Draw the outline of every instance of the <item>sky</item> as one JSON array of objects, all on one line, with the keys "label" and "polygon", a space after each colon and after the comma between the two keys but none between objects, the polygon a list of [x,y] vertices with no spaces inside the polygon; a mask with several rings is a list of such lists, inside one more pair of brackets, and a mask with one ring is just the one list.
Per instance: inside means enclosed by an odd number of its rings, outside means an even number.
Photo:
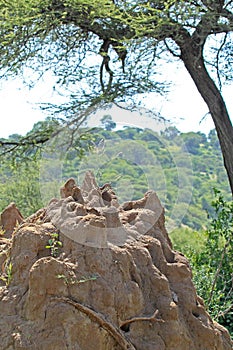
[{"label": "sky", "polygon": [[[148,108],[154,107],[164,118],[171,121],[171,124],[176,126],[181,132],[200,131],[207,134],[214,126],[211,117],[208,115],[204,118],[208,111],[206,106],[189,75],[183,68],[174,71],[174,67],[170,66],[166,71],[164,78],[171,79],[173,83],[169,93],[164,97],[152,94],[148,97],[147,102]],[[58,97],[54,95],[50,78],[45,79],[36,85],[36,87],[30,90],[24,86],[20,79],[14,79],[1,82],[0,87],[0,96],[1,106],[0,110],[1,120],[0,137],[7,137],[12,134],[17,133],[23,135],[30,131],[35,123],[47,117],[43,112],[39,110],[39,103],[44,102],[52,101]],[[151,128],[157,131],[164,126],[163,123],[156,121],[151,118],[140,115],[136,113],[131,113],[121,109],[114,108],[114,109],[100,113],[91,119],[89,123],[90,126],[97,126],[101,117],[105,114],[111,114],[118,127],[125,125]],[[223,94],[228,108],[229,114],[233,116],[233,106],[231,101],[232,97],[233,85],[223,88]]]}]

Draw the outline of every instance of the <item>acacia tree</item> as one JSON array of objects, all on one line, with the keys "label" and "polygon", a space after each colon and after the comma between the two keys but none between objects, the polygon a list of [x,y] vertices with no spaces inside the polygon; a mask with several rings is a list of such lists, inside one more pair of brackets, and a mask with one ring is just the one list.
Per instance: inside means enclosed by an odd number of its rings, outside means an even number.
[{"label": "acacia tree", "polygon": [[[233,29],[233,1],[215,0],[196,1],[172,0],[163,1],[91,0],[12,0],[11,2],[0,0],[0,51],[2,75],[17,74],[24,71],[31,74],[34,81],[48,70],[52,70],[57,79],[57,86],[65,86],[70,96],[69,102],[59,106],[56,112],[62,112],[62,121],[79,125],[92,113],[107,104],[124,102],[128,104],[138,102],[137,98],[147,92],[164,91],[164,86],[156,75],[159,59],[164,56],[165,51],[182,61],[208,107],[216,128],[230,185],[233,193],[233,129],[225,103],[221,93],[221,79],[232,79],[232,74],[229,67],[232,62],[232,48],[231,33]],[[214,37],[218,39],[218,45],[215,50],[211,47]],[[32,74],[31,68],[36,68],[36,72]],[[216,70],[216,80],[212,71]]]}]

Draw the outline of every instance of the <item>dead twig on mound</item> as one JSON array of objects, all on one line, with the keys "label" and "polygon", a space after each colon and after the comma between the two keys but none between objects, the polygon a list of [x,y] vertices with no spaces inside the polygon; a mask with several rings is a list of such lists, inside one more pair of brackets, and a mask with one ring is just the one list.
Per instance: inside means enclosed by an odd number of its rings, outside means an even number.
[{"label": "dead twig on mound", "polygon": [[158,315],[159,311],[157,308],[152,316],[146,317],[134,317],[130,319],[124,321],[120,321],[120,328],[124,327],[129,324],[134,322],[141,321],[159,322],[165,323],[163,322],[166,322],[162,319],[155,317]]},{"label": "dead twig on mound", "polygon": [[69,298],[65,297],[53,297],[54,300],[69,304],[75,308],[79,311],[87,315],[91,321],[97,323],[111,335],[115,340],[122,348],[124,350],[136,350],[134,346],[127,340],[124,337],[113,325],[105,320],[96,312],[88,307],[81,304]]}]

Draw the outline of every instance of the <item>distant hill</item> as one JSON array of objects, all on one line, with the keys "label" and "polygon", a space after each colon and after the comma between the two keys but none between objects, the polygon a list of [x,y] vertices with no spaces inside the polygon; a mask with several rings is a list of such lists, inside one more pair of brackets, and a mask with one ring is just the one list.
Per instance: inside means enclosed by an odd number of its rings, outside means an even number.
[{"label": "distant hill", "polygon": [[96,174],[98,181],[102,183],[111,181],[122,202],[128,198],[138,199],[149,189],[155,190],[165,207],[170,227],[182,225],[198,230],[206,226],[207,220],[207,211],[212,211],[211,202],[213,198],[213,187],[220,189],[226,197],[230,197],[230,192],[217,137],[215,131],[211,131],[208,136],[199,132],[180,133],[176,128],[170,127],[159,134],[149,129],[126,127],[122,130],[109,131],[98,128],[92,131],[95,136],[95,146],[94,153],[88,155],[81,167],[82,172],[92,167]]},{"label": "distant hill", "polygon": [[[77,142],[75,147],[68,151],[62,160],[55,156],[56,151],[50,155],[42,155],[41,159],[37,158],[27,162],[21,162],[18,158],[16,166],[9,161],[3,162],[0,171],[0,210],[14,200],[25,216],[30,214],[45,204],[46,199],[56,195],[62,181],[70,177],[75,177],[80,184],[82,177],[86,170],[92,169],[100,185],[110,182],[122,202],[131,199],[137,199],[143,196],[145,192],[152,189],[156,191],[166,210],[167,225],[171,231],[173,227],[185,226],[197,230],[207,227],[207,212],[212,210],[211,203],[213,196],[213,187],[220,189],[226,198],[230,198],[230,191],[217,137],[213,129],[206,138],[205,134],[198,132],[181,133],[174,127],[169,127],[160,133],[147,129],[134,128],[126,126],[122,129],[114,131],[101,128],[95,128],[90,131],[86,142],[91,146],[91,151],[85,153],[85,156],[80,159],[80,146],[85,148],[85,141]],[[46,181],[45,193],[41,193],[41,181]]]}]

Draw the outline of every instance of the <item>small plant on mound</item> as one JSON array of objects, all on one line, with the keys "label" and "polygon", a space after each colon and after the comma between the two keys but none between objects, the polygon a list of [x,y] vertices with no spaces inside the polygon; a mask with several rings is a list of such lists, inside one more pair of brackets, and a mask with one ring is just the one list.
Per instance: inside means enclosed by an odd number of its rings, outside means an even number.
[{"label": "small plant on mound", "polygon": [[0,237],[4,236],[5,232],[5,231],[0,228]]},{"label": "small plant on mound", "polygon": [[52,235],[51,233],[51,237],[48,241],[48,246],[47,244],[45,248],[50,249],[51,253],[51,256],[56,257],[59,255],[61,247],[62,247],[62,242],[58,240],[59,236],[57,233],[53,233]]},{"label": "small plant on mound", "polygon": [[4,272],[0,277],[0,279],[4,282],[6,286],[10,286],[9,285],[12,279],[12,267],[13,267],[11,262],[9,260],[9,258],[8,258],[5,263],[4,266]]}]

